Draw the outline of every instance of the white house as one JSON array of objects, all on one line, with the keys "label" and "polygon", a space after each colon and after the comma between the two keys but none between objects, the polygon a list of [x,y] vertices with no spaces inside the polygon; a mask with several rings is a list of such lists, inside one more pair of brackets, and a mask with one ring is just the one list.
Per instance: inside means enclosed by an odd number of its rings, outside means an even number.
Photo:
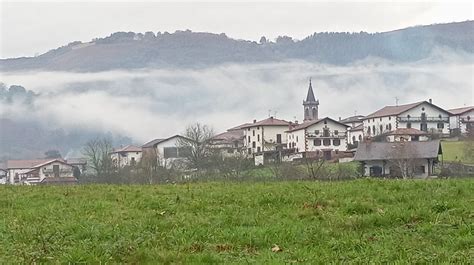
[{"label": "white house", "polygon": [[307,157],[321,157],[327,160],[330,160],[340,155],[339,152],[346,151],[347,149],[347,141],[346,141],[348,125],[339,122],[328,117],[321,119],[308,121],[296,126],[293,128],[287,131],[287,136],[288,148],[294,149],[296,153],[305,153]]},{"label": "white house", "polygon": [[283,120],[277,119],[273,117],[269,117],[269,118],[259,121],[254,120],[252,123],[242,126],[244,133],[244,144],[247,154],[253,154],[268,151],[273,151],[281,149],[286,145],[286,132],[289,128],[290,122]]},{"label": "white house", "polygon": [[409,104],[394,106],[387,106],[363,118],[364,135],[369,136],[375,136],[400,128],[415,128],[425,132],[447,135],[449,134],[449,121],[450,113],[447,111],[431,103],[431,99],[430,102],[424,101]]},{"label": "white house", "polygon": [[364,176],[391,177],[408,177],[425,178],[434,174],[435,165],[438,163],[438,156],[443,154],[439,140],[433,141],[417,141],[395,142],[376,142],[366,141],[359,144],[355,155],[354,160],[361,162],[364,168]]},{"label": "white house", "polygon": [[7,181],[11,184],[46,184],[51,183],[68,184],[77,182],[77,180],[73,174],[73,166],[61,159],[42,159],[38,160],[7,160]]},{"label": "white house", "polygon": [[110,156],[111,156],[112,161],[116,167],[134,166],[141,160],[142,154],[142,149],[139,147],[131,145],[130,145],[125,146],[125,147],[117,149],[112,152]]},{"label": "white house", "polygon": [[470,107],[465,107],[447,110],[453,115],[450,118],[450,128],[453,129],[457,129],[459,130],[461,134],[465,134],[472,133],[474,129],[474,106],[468,106]]},{"label": "white house", "polygon": [[183,146],[183,143],[187,141],[192,141],[192,140],[180,135],[176,135],[166,138],[155,139],[142,145],[142,149],[145,156],[149,156],[156,157],[161,166],[169,168],[184,160],[188,156],[191,151],[189,147]]},{"label": "white house", "polygon": [[364,133],[364,128],[362,122],[361,124],[355,127],[352,127],[348,128],[347,133],[347,143],[350,145],[355,146],[359,143],[363,141]]}]

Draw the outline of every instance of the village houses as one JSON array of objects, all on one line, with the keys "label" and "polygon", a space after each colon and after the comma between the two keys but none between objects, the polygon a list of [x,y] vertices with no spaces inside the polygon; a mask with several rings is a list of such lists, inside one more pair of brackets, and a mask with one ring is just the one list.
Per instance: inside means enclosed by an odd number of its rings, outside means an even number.
[{"label": "village houses", "polygon": [[180,135],[175,135],[167,138],[163,138],[155,139],[146,143],[142,145],[143,155],[156,158],[160,165],[166,168],[168,168],[178,163],[183,161],[191,151],[189,147],[183,144],[187,142],[192,140]]},{"label": "village houses", "polygon": [[414,128],[426,132],[443,136],[447,136],[450,132],[449,127],[449,121],[450,113],[447,111],[433,104],[432,104],[431,98],[429,101],[422,101],[410,104],[391,106],[387,106],[363,118],[364,131],[364,135],[369,136],[373,136],[380,135],[398,128]]},{"label": "village houses", "polygon": [[74,166],[67,163],[67,161],[60,159],[39,159],[35,160],[8,160],[6,163],[6,170],[7,174],[6,178],[6,182],[10,184],[46,184],[50,183],[63,184],[69,184],[77,182],[75,174]]},{"label": "village houses", "polygon": [[113,163],[115,167],[122,168],[126,166],[134,166],[141,160],[142,156],[142,149],[139,147],[132,145],[127,145],[127,146],[114,150],[110,155]]},{"label": "village houses", "polygon": [[467,106],[469,107],[465,107],[447,110],[453,115],[450,118],[450,126],[451,128],[459,131],[459,134],[473,134],[474,126],[474,106]]}]

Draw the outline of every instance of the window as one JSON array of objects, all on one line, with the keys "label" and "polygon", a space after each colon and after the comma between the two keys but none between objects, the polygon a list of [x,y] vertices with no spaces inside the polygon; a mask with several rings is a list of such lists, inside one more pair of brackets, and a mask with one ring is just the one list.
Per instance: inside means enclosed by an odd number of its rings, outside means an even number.
[{"label": "window", "polygon": [[298,142],[298,136],[296,136],[296,142]]},{"label": "window", "polygon": [[176,147],[164,147],[163,151],[164,153],[164,157],[165,159],[170,158],[177,158],[178,156],[178,148]]},{"label": "window", "polygon": [[373,117],[372,122],[375,122],[375,119]]},{"label": "window", "polygon": [[309,110],[307,107],[305,110],[305,118],[309,117]]},{"label": "window", "polygon": [[391,132],[392,128],[391,124],[388,124],[388,130],[390,130]]},{"label": "window", "polygon": [[410,119],[412,117],[409,115],[407,115],[407,118]]},{"label": "window", "polygon": [[319,139],[315,139],[313,142],[314,146],[321,146],[321,140]]},{"label": "window", "polygon": [[276,138],[277,143],[280,143],[278,144],[282,143],[282,139],[281,134],[277,134],[276,136],[277,140]]},{"label": "window", "polygon": [[358,141],[362,141],[362,135],[359,135],[358,139],[360,140]]},{"label": "window", "polygon": [[250,128],[248,128],[248,131],[250,131]]},{"label": "window", "polygon": [[325,146],[329,146],[330,144],[330,139],[323,139],[323,145]]},{"label": "window", "polygon": [[327,120],[326,121],[325,119],[324,124],[327,124]]},{"label": "window", "polygon": [[441,113],[438,117],[441,119],[442,117]]},{"label": "window", "polygon": [[407,128],[412,128],[412,126],[410,122],[409,121],[406,125]]},{"label": "window", "polygon": [[420,129],[421,131],[425,131],[426,133],[427,129],[427,124],[425,123],[421,123],[420,125]]},{"label": "window", "polygon": [[423,106],[421,110],[424,111],[425,111],[425,108]]},{"label": "window", "polygon": [[352,136],[352,141],[353,143],[356,142],[356,137],[354,136]]},{"label": "window", "polygon": [[328,128],[324,128],[323,133],[323,137],[329,137],[330,136],[329,131],[329,129]]},{"label": "window", "polygon": [[251,148],[248,148],[248,154],[251,154],[252,153]]},{"label": "window", "polygon": [[380,117],[380,121],[382,121],[382,117]]},{"label": "window", "polygon": [[319,130],[315,130],[315,134],[318,135],[319,135]]},{"label": "window", "polygon": [[444,129],[444,123],[438,123],[437,126],[438,129]]},{"label": "window", "polygon": [[250,145],[250,136],[248,136],[248,142]]},{"label": "window", "polygon": [[256,142],[254,140],[252,143],[252,147],[255,148],[256,146]]},{"label": "window", "polygon": [[338,135],[338,130],[334,130],[334,134],[337,135]]},{"label": "window", "polygon": [[257,147],[257,152],[259,153],[261,151],[261,147]]},{"label": "window", "polygon": [[259,130],[260,129],[258,125],[257,130]]},{"label": "window", "polygon": [[255,136],[255,130],[251,131],[253,132],[253,136]]},{"label": "window", "polygon": [[314,108],[312,110],[313,119],[317,119],[315,118],[319,115],[317,115],[317,110],[318,109]]},{"label": "window", "polygon": [[391,116],[388,117],[389,121],[391,120]]},{"label": "window", "polygon": [[333,139],[333,145],[335,146],[339,146],[340,144],[340,139]]},{"label": "window", "polygon": [[257,141],[260,141],[260,135],[258,133],[257,137]]},{"label": "window", "polygon": [[373,125],[372,128],[373,133],[376,134],[375,125]]},{"label": "window", "polygon": [[372,134],[371,133],[371,127],[369,126],[367,130],[368,135]]},{"label": "window", "polygon": [[384,132],[383,131],[383,127],[384,126],[380,125],[380,133]]}]

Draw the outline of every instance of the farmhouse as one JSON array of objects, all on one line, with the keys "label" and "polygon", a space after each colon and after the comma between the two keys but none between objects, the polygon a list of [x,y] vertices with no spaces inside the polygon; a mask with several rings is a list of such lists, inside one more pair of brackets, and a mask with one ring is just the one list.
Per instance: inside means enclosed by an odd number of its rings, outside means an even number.
[{"label": "farmhouse", "polygon": [[462,134],[472,134],[474,129],[474,106],[468,106],[470,107],[465,107],[447,110],[453,115],[450,118],[450,128],[453,129],[457,129]]},{"label": "farmhouse", "polygon": [[445,135],[449,135],[449,121],[450,113],[447,111],[435,105],[429,100],[409,104],[393,106],[387,106],[363,118],[364,134],[370,136],[380,135],[398,128],[415,128],[425,132]]},{"label": "farmhouse", "polygon": [[141,160],[142,154],[142,149],[139,147],[131,145],[128,145],[124,147],[113,151],[110,156],[111,156],[112,161],[116,167],[122,168],[126,166],[134,166]]},{"label": "farmhouse", "polygon": [[170,137],[166,138],[155,139],[142,145],[142,148],[144,156],[149,157],[156,158],[160,165],[164,167],[169,168],[178,163],[182,162],[189,154],[191,151],[189,146],[183,146],[183,143],[188,142],[192,140],[180,135],[175,135]]},{"label": "farmhouse", "polygon": [[269,117],[269,118],[259,121],[254,120],[252,123],[242,126],[242,128],[244,131],[244,145],[247,151],[248,155],[267,151],[271,151],[282,150],[286,145],[286,140],[285,133],[289,126],[290,122],[283,120],[277,119],[273,117]]},{"label": "farmhouse", "polygon": [[287,136],[288,148],[294,149],[296,153],[303,153],[307,156],[324,158],[326,160],[330,160],[338,156],[340,151],[345,151],[347,148],[346,136],[347,138],[347,129],[349,126],[327,117],[326,118],[315,120],[310,120],[294,127],[287,131]]},{"label": "farmhouse", "polygon": [[6,165],[7,169],[7,182],[11,184],[46,184],[50,183],[67,184],[78,182],[77,181],[73,174],[73,166],[61,159],[41,159],[37,160],[8,160]]},{"label": "farmhouse", "polygon": [[354,160],[361,162],[364,168],[364,176],[393,177],[414,177],[423,178],[433,175],[434,167],[439,161],[438,156],[443,154],[439,140],[433,141],[418,141],[396,142],[373,142],[369,141],[360,143],[355,154]]}]

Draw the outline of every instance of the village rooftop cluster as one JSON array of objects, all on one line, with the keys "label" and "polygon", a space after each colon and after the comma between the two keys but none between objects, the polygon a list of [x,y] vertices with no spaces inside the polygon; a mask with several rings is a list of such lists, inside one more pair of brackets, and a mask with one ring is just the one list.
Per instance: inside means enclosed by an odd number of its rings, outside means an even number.
[{"label": "village rooftop cluster", "polygon": [[[469,134],[473,132],[474,122],[474,106],[446,110],[434,104],[431,99],[402,105],[386,106],[366,116],[360,115],[344,118],[319,117],[319,102],[316,98],[310,80],[306,98],[303,102],[303,122],[288,121],[272,117],[239,125],[212,137],[209,141],[211,147],[222,153],[222,157],[243,156],[253,160],[256,166],[274,162],[286,162],[302,159],[310,159],[340,162],[358,161],[362,164],[365,176],[398,176],[406,174],[402,168],[394,166],[394,161],[410,161],[414,177],[428,177],[434,174],[434,168],[440,161],[441,150],[440,139]],[[9,160],[0,172],[0,178],[9,184],[75,183],[78,176],[86,170],[86,160],[43,159],[41,160]],[[180,145],[180,141],[187,140],[185,136],[175,135],[170,137],[151,140],[139,147],[131,145],[116,149],[110,155],[115,166],[120,168],[136,165],[146,154],[155,153],[159,157],[161,166],[167,167],[184,158],[190,150]]]}]

